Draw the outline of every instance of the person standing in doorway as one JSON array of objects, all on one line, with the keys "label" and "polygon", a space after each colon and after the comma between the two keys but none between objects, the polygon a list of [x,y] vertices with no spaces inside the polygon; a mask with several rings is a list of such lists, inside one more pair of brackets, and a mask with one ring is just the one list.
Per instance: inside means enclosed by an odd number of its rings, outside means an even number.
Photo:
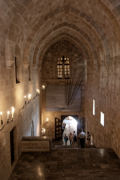
[{"label": "person standing in doorway", "polygon": [[73,135],[70,131],[69,139],[70,141],[70,145],[72,145],[73,141]]},{"label": "person standing in doorway", "polygon": [[65,135],[64,137],[65,145],[67,145],[68,138],[66,134]]},{"label": "person standing in doorway", "polygon": [[75,131],[73,133],[73,144],[75,145],[77,141],[77,137]]},{"label": "person standing in doorway", "polygon": [[80,144],[81,148],[84,148],[85,146],[85,138],[86,136],[84,131],[82,130],[84,129],[82,129],[79,135],[80,140]]}]

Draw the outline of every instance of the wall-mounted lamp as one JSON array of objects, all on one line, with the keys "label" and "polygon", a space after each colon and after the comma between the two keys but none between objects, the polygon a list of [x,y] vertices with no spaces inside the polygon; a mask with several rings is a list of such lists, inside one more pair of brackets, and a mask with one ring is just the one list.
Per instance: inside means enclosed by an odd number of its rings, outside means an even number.
[{"label": "wall-mounted lamp", "polygon": [[42,88],[44,91],[46,87],[43,83]]},{"label": "wall-mounted lamp", "polygon": [[0,132],[5,126],[5,125],[12,121],[13,121],[15,110],[15,109],[12,105],[10,112],[8,109],[7,114],[7,123],[4,123],[3,120],[3,116],[2,118],[3,113],[1,111],[0,114]]},{"label": "wall-mounted lamp", "polygon": [[33,94],[28,94],[28,101],[31,101],[32,95]]},{"label": "wall-mounted lamp", "polygon": [[[33,98],[32,96],[33,95],[29,93],[28,95],[24,95],[24,104],[26,104],[27,104],[32,100],[36,98],[40,93],[40,90],[38,89],[36,89],[36,94]],[[24,107],[24,105],[23,106],[21,109],[25,108]]]},{"label": "wall-mounted lamp", "polygon": [[49,120],[48,116],[46,119],[46,122],[50,121]]},{"label": "wall-mounted lamp", "polygon": [[36,89],[36,95],[39,95],[40,94],[40,90],[38,89]]},{"label": "wall-mounted lamp", "polygon": [[27,96],[25,94],[24,98],[24,102],[26,105],[27,101]]},{"label": "wall-mounted lamp", "polygon": [[45,135],[46,130],[47,129],[43,128],[41,130],[42,135]]},{"label": "wall-mounted lamp", "polygon": [[15,110],[15,109],[12,105],[11,109],[11,113],[12,119],[12,121],[14,116]]},{"label": "wall-mounted lamp", "polygon": [[13,121],[15,110],[15,109],[12,105],[11,110],[12,111],[7,111],[7,123],[10,123],[8,122]]},{"label": "wall-mounted lamp", "polygon": [[2,114],[4,113],[0,112],[0,117],[1,121],[0,125],[3,125]]},{"label": "wall-mounted lamp", "polygon": [[10,111],[7,111],[7,123],[11,122],[10,121]]}]

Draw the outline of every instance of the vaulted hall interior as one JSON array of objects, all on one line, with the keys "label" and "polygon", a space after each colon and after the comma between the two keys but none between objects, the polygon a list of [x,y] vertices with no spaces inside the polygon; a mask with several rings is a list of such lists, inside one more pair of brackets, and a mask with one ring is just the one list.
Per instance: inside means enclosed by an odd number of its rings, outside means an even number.
[{"label": "vaulted hall interior", "polygon": [[[12,180],[17,179],[39,179],[44,174],[44,179],[55,179],[60,168],[59,163],[63,161],[57,155],[63,153],[63,157],[67,159],[67,167],[72,169],[72,163],[75,160],[74,168],[76,169],[76,175],[79,175],[80,168],[83,168],[82,174],[90,177],[85,170],[93,166],[91,177],[97,179],[97,171],[93,169],[100,167],[105,170],[111,172],[113,169],[119,172],[120,163],[116,156],[120,157],[120,60],[120,0],[36,0],[0,0],[0,180],[8,180],[12,173]],[[55,149],[64,139],[65,132],[75,131],[77,137],[82,128],[85,133],[90,132],[90,145],[93,148],[87,148],[87,136],[86,139],[86,148],[82,149],[79,147],[68,147]],[[41,173],[41,169],[37,170],[37,176],[29,174],[29,177],[20,171],[21,167],[20,163],[23,160],[23,172],[25,163],[29,166],[33,159],[39,159],[36,166],[44,161],[42,166],[44,173]],[[48,166],[56,168],[52,175],[52,169],[46,170],[47,159],[51,162]],[[84,168],[75,159],[77,158],[84,162],[88,161],[90,166],[84,163]],[[61,176],[68,178],[73,177],[68,175],[66,171],[61,171]],[[100,162],[106,158],[103,166],[97,163],[97,156]],[[120,179],[120,173],[110,176],[116,179]],[[39,151],[39,154],[29,154],[31,151]],[[74,121],[76,124],[75,128],[71,127]],[[105,177],[110,179],[109,172]],[[68,156],[73,156],[70,162]],[[14,168],[18,162],[17,168],[14,172]],[[20,162],[18,160],[21,156],[23,158]],[[17,173],[22,174],[18,178]],[[65,131],[68,125],[69,130]],[[72,122],[71,118],[76,118]],[[53,146],[57,141],[57,146]],[[48,170],[51,174],[47,174]],[[115,165],[111,166],[112,162]],[[58,158],[55,162],[55,158]]]}]

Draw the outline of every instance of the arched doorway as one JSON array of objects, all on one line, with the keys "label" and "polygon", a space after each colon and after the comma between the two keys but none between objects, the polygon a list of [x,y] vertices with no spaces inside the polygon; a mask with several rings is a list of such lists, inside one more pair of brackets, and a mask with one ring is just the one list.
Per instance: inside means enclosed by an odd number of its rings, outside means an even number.
[{"label": "arched doorway", "polygon": [[[71,116],[68,116],[63,120],[62,125],[63,135],[62,133],[63,144],[65,144],[64,139],[65,134],[69,139],[70,132],[71,134],[75,133],[77,137],[77,127],[78,123],[76,119],[75,118]],[[70,145],[69,142],[68,140],[68,145]]]},{"label": "arched doorway", "polygon": [[76,135],[77,135],[77,125],[78,123],[75,118],[71,116],[67,116],[63,121],[62,124],[62,128],[64,128],[63,134],[64,133],[66,133],[66,135],[69,135],[71,131],[72,134],[74,130]]},{"label": "arched doorway", "polygon": [[[55,141],[62,141],[63,137],[63,131],[65,134],[64,130],[65,128],[65,124],[67,124],[66,128],[68,129],[69,126],[69,130],[67,130],[67,136],[69,133],[70,132],[74,133],[72,132],[75,131],[76,136],[80,131],[82,128],[85,132],[85,119],[84,117],[80,117],[77,115],[61,115],[61,118],[57,118],[56,116],[55,121]],[[76,124],[77,122],[77,126]]]}]

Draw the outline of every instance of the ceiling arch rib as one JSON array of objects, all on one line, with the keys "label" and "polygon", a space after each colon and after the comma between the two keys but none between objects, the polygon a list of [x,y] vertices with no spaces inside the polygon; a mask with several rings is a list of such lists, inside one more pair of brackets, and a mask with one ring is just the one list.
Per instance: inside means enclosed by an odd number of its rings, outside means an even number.
[{"label": "ceiling arch rib", "polygon": [[[53,38],[57,35],[55,34],[61,34],[61,32],[64,33],[66,32],[66,35],[69,31],[71,35],[72,36],[76,36],[76,39],[80,40],[78,41],[80,42],[82,38],[82,42],[83,43],[79,43],[83,46],[84,45],[84,41],[83,39],[87,39],[85,40],[88,41],[89,45],[91,46],[92,50],[96,56],[94,59],[98,60],[97,59],[97,52],[99,48],[99,51],[102,51],[103,48],[101,43],[99,39],[97,37],[93,38],[93,40],[90,39],[90,36],[84,32],[80,29],[75,26],[76,25],[71,25],[67,23],[65,23],[63,24],[58,26],[54,28],[54,32],[53,29],[47,33],[42,37],[43,38],[39,40],[38,44],[37,44],[35,49],[34,54],[36,54],[36,52],[40,50],[43,51],[42,48],[43,44],[42,46],[43,43],[45,47],[47,43],[48,45],[48,40],[50,37],[49,43],[51,43],[52,39]],[[34,55],[34,65],[36,60],[35,56],[37,55]],[[94,35],[95,37],[95,32],[93,36],[92,35],[91,33],[92,38]],[[32,44],[34,44],[33,42]],[[95,47],[97,48],[94,48]],[[31,50],[30,51],[31,53]]]},{"label": "ceiling arch rib", "polygon": [[46,46],[45,44],[42,49],[39,51],[39,50],[34,54],[34,58],[36,61],[36,58],[39,62],[39,65],[41,68],[42,60],[47,50],[54,44],[63,39],[63,40],[67,40],[69,41],[77,47],[80,51],[81,52],[82,52],[84,58],[83,60],[87,59],[88,60],[89,58],[93,59],[92,55],[93,56],[91,49],[90,50],[88,46],[86,43],[86,47],[84,42],[84,45],[76,38],[69,34],[65,34],[65,33],[63,34],[59,34],[50,40],[49,38],[49,40]]},{"label": "ceiling arch rib", "polygon": [[[64,27],[70,26],[69,30],[68,28],[66,32],[67,32],[71,29],[70,28],[72,29],[76,29],[76,31],[80,31],[81,33],[82,34],[87,37],[87,40],[88,38],[91,43],[93,42],[90,40],[90,37],[96,36],[95,35],[94,31],[91,35],[91,36],[86,35],[85,31],[84,33],[83,30],[79,30],[79,28],[74,25],[71,25],[67,23],[63,23],[65,24],[59,25],[50,31],[45,34],[47,35],[45,35],[41,38],[43,39],[40,39],[38,45],[35,46],[37,47],[41,46],[39,44],[41,44],[44,39],[45,41],[45,36],[46,36],[50,35],[50,34],[52,31],[54,35],[55,33],[53,30],[56,30],[56,28],[60,30],[61,30],[62,27],[60,26],[66,26]],[[93,41],[95,44],[96,45],[91,44],[92,47],[95,47],[93,46],[97,47],[97,52],[99,47],[99,51],[101,47],[102,49],[102,45],[100,43],[100,39],[97,37],[95,37]],[[76,34],[76,32],[73,32],[73,34]],[[31,43],[32,45],[35,43]],[[99,44],[97,42],[98,40]],[[79,33],[78,36],[79,38]],[[93,52],[95,51],[94,49]],[[89,33],[90,35],[90,32]],[[31,50],[30,51],[31,53]],[[48,35],[47,34],[48,33]]]},{"label": "ceiling arch rib", "polygon": [[[26,19],[27,23],[30,23],[31,21],[31,25],[34,21],[34,19],[33,15],[36,10],[36,16],[37,18],[40,14],[40,9],[46,9],[46,6],[49,7],[50,10],[53,10],[53,7],[57,7],[58,5],[58,3],[55,4],[54,1],[48,2],[50,1],[42,1],[44,2],[38,0],[32,1],[33,0],[25,1],[27,0],[20,1],[10,0],[12,1],[7,0],[4,2],[4,0],[0,0],[5,3],[7,5],[4,7],[8,6],[9,10],[10,12],[11,10],[11,16],[13,11],[13,10],[17,12],[22,16],[25,17],[30,17],[28,18],[23,18]],[[100,1],[96,1],[97,6],[99,7],[100,4],[109,10],[109,12],[115,16],[117,20],[117,15],[114,15],[115,9],[119,9],[120,2],[117,0],[98,0]],[[62,0],[61,0],[59,4],[59,8],[56,8],[58,12],[62,7],[63,10],[67,10],[67,12],[69,8],[73,3],[72,1],[69,1],[69,3]],[[84,7],[84,5],[88,4],[88,1],[84,2],[82,0],[78,2]],[[78,7],[77,2],[76,4],[74,3],[76,7]],[[93,1],[94,2],[94,1],[91,0],[91,5]],[[45,10],[44,13],[46,12]],[[82,1],[82,5],[81,3]],[[2,4],[3,6],[3,3]],[[90,7],[90,4],[89,5]],[[46,16],[47,18],[47,15]]]},{"label": "ceiling arch rib", "polygon": [[[89,16],[85,15],[85,13],[81,13],[80,15],[79,11],[72,8],[69,10],[73,12],[74,10],[74,14],[75,13],[82,16],[81,17],[85,18],[83,19],[87,18],[86,19],[90,25],[91,22],[92,26],[95,25],[95,28],[99,29],[99,33],[103,32],[102,31],[102,28],[98,27],[100,28],[96,28],[99,26],[97,24],[96,26],[94,22],[91,17],[90,19]],[[106,33],[102,33],[101,35],[102,37],[102,41],[104,41],[104,34]],[[34,27],[35,30],[39,28],[38,27],[37,25],[35,29]],[[105,47],[106,47],[106,43],[105,42]],[[61,12],[63,12],[63,8],[62,11]],[[109,49],[109,48],[105,48],[108,49]],[[60,13],[60,11],[58,12]],[[107,44],[109,44],[108,42]],[[54,13],[53,12],[53,14],[54,14]],[[97,31],[98,31],[98,30],[97,29]],[[33,32],[34,34],[34,31]],[[32,36],[32,35],[31,34],[31,36]],[[108,54],[108,53],[107,52],[107,54]]]},{"label": "ceiling arch rib", "polygon": [[[62,11],[66,11],[67,9],[67,14],[71,6],[77,7],[78,9],[79,5],[78,7],[74,2],[74,5],[72,1],[69,1],[69,3],[62,1],[58,4],[57,2],[56,4],[52,1],[53,2],[46,1],[48,0],[41,2],[43,1],[36,1],[38,0],[33,1],[31,0],[27,1],[23,0],[24,1],[20,1],[10,0],[12,1],[7,0],[5,1],[1,0],[1,4],[4,5],[5,8],[9,9],[9,16],[10,14],[12,18],[12,12],[16,12],[16,14],[19,14],[22,18],[23,16],[24,21],[26,21],[26,23],[33,26],[33,22],[35,25],[35,23],[40,16],[41,18],[42,16],[43,20],[47,20],[48,16],[53,16],[57,13]],[[109,0],[103,1],[105,0],[98,0],[100,1],[96,1],[95,8],[98,7],[101,11],[103,7],[106,8],[109,13],[109,15],[112,22],[113,16],[114,15],[116,19],[116,17],[113,12],[115,12],[112,10],[116,8],[120,5],[119,1],[113,0]],[[88,7],[87,4],[88,4],[88,0],[84,1],[86,2],[81,1],[79,1],[79,4],[81,4],[80,9],[82,5],[82,8],[84,9],[83,7]],[[48,7],[50,7],[49,10],[50,11],[48,14],[48,8],[47,11],[42,11],[41,13],[44,13],[41,15],[40,13],[41,9],[43,10],[46,6],[48,3],[49,5]],[[92,2],[95,2],[92,0],[91,3],[89,5],[92,10]],[[51,12],[52,10],[52,13],[49,13]],[[16,18],[17,20],[19,19],[17,18]],[[78,13],[80,12],[79,10]],[[82,4],[80,3],[82,2]],[[54,10],[55,9],[57,10]],[[96,12],[97,14],[97,11]]]},{"label": "ceiling arch rib", "polygon": [[105,0],[100,0],[100,2],[102,6],[103,8],[104,6],[105,11],[106,9],[108,13],[111,18],[112,22],[117,24],[119,28],[120,26],[120,1],[118,0],[107,0],[103,1]]},{"label": "ceiling arch rib", "polygon": [[[26,45],[27,48],[25,53],[26,54],[25,57],[28,55],[29,49],[31,44],[35,44],[33,43],[34,38],[32,40],[31,37],[35,37],[31,35],[28,41],[29,43],[27,43],[28,44],[28,46]],[[38,37],[39,37],[40,31],[38,31],[38,35],[36,35],[37,38],[36,39],[39,39]],[[91,33],[93,36],[90,36],[90,39],[91,37],[94,37],[94,34],[97,34],[97,33],[95,33],[95,32]],[[89,32],[87,32],[87,34],[90,34],[90,29]],[[52,28],[52,30],[51,31],[53,31],[55,28]],[[67,23],[63,23],[63,24],[67,24]],[[61,25],[58,25],[58,26],[61,26]],[[76,29],[79,29],[79,28],[76,28]],[[32,42],[30,43],[31,40]],[[25,59],[27,59],[26,57]],[[95,38],[98,39],[98,38]],[[73,25],[75,27],[75,26]],[[84,30],[86,29],[86,28]],[[83,32],[83,31],[82,32]],[[85,33],[85,32],[84,32]],[[36,34],[37,34],[37,33]],[[95,39],[94,39],[95,40]],[[95,42],[95,41],[94,42]]]},{"label": "ceiling arch rib", "polygon": [[[39,59],[40,56],[40,59],[43,57],[44,53],[48,47],[49,45],[54,44],[52,43],[59,40],[57,39],[59,39],[63,36],[61,35],[65,36],[66,34],[66,36],[75,40],[75,45],[76,43],[80,45],[77,46],[81,49],[83,49],[83,52],[86,48],[87,53],[89,50],[92,54],[93,49],[92,51],[92,46],[90,46],[88,41],[80,34],[72,29],[72,30],[69,28],[64,29],[65,27],[64,28],[62,26],[59,30],[59,27],[57,31],[56,29],[56,33],[52,32],[51,31],[51,35],[47,36],[45,40],[44,38],[44,44],[41,46],[37,45],[39,46],[36,46],[36,52],[34,54],[34,59],[35,61]],[[94,57],[94,59],[96,58],[98,57]],[[62,29],[62,27],[63,28],[63,32]],[[39,48],[40,46],[40,50]]]},{"label": "ceiling arch rib", "polygon": [[[58,19],[59,19],[58,25],[61,21],[68,21],[72,24],[79,22],[80,19],[84,20],[92,28],[90,29],[94,29],[100,38],[104,46],[104,50],[103,54],[109,55],[113,55],[115,50],[114,45],[116,43],[111,40],[115,39],[114,41],[118,40],[120,37],[118,37],[118,30],[119,30],[118,26],[118,22],[113,12],[110,8],[108,8],[104,2],[102,0],[100,1],[97,0],[95,6],[91,5],[95,2],[92,0],[90,5],[88,0],[84,2],[81,1],[73,4],[70,0],[68,5],[68,3],[64,3],[64,1],[61,1],[61,3],[55,5],[54,2],[50,3],[51,9],[47,10],[49,11],[44,11],[44,12],[41,16],[40,11],[40,7],[44,6],[45,7],[43,2],[36,1],[36,4],[34,1],[34,4],[30,1],[26,3],[23,1],[20,2],[12,0],[10,4],[8,1],[5,2],[9,4],[10,8],[14,8],[12,10],[16,9],[17,10],[19,14],[30,27],[30,30],[26,37],[24,47],[25,47],[24,52],[24,60],[29,60],[29,52],[31,47],[31,43],[32,43],[34,38],[35,38],[36,31],[43,31],[46,29],[48,29],[48,25],[51,25],[50,29],[55,23],[55,27],[57,23]],[[114,28],[111,26],[113,23],[115,28],[117,29],[116,33],[111,34],[106,30],[110,27]],[[17,24],[16,25],[16,26],[20,26],[20,22],[18,20],[18,15],[17,17],[13,19],[13,23]],[[108,22],[107,27],[104,27],[104,24],[101,23],[105,20]],[[97,17],[97,13],[98,15],[100,11],[102,17],[98,18]],[[86,8],[88,8],[88,3],[90,11],[86,12]],[[73,17],[73,16],[77,17],[70,21],[70,17]],[[112,0],[110,4],[108,0],[109,5],[113,4],[113,2]],[[55,22],[54,17],[58,17]],[[64,19],[62,18],[63,13],[64,15]],[[34,48],[37,47],[35,43]],[[82,2],[81,6],[78,5]],[[102,58],[104,58],[104,55],[102,55]],[[49,2],[46,0],[46,4],[47,3]],[[85,27],[84,29],[87,34]],[[109,50],[109,49],[114,49],[110,51]],[[26,8],[21,8],[24,6]],[[31,11],[28,9],[31,8]],[[81,27],[81,23],[79,23],[80,25]],[[114,31],[112,28],[111,31],[113,30],[114,33]],[[96,16],[94,14],[95,12]]]}]

